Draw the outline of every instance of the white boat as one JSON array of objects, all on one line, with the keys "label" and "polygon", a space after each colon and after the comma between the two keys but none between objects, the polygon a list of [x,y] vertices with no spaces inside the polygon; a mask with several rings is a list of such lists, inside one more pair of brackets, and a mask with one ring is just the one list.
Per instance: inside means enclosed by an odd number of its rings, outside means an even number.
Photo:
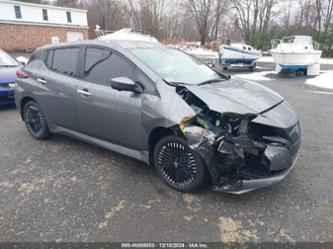
[{"label": "white boat", "polygon": [[222,64],[224,69],[226,69],[234,65],[241,66],[245,66],[251,69],[252,70],[254,70],[255,66],[256,66],[255,61],[259,59],[262,55],[259,51],[255,50],[252,46],[244,44],[232,44],[230,45],[222,45],[219,47],[219,51],[220,63]]},{"label": "white boat", "polygon": [[277,65],[277,71],[286,70],[303,71],[310,75],[318,75],[320,70],[320,59],[323,52],[315,48],[319,47],[313,40],[311,36],[292,36],[290,37],[285,37],[281,40],[272,40],[272,46],[271,53]]}]

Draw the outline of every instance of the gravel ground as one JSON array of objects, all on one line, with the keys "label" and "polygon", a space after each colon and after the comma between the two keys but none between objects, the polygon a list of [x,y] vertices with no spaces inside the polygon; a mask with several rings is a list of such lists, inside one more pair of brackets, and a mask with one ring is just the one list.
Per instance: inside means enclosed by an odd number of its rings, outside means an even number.
[{"label": "gravel ground", "polygon": [[[206,189],[197,194],[183,194],[175,191],[163,184],[153,169],[137,161],[106,150],[65,137],[56,135],[47,141],[35,141],[28,133],[16,110],[12,107],[0,108],[0,241],[203,241],[207,242],[212,241],[284,241],[333,241],[333,193],[332,189],[333,169],[333,92],[304,85],[305,77],[293,79],[280,79],[270,73],[270,80],[261,82],[283,95],[294,107],[300,116],[303,132],[303,141],[300,156],[295,168],[284,181],[273,187],[238,196],[214,192]],[[273,70],[272,64],[259,64],[262,70]],[[231,74],[240,74],[240,70],[232,70]],[[327,65],[325,69],[333,69]]]}]

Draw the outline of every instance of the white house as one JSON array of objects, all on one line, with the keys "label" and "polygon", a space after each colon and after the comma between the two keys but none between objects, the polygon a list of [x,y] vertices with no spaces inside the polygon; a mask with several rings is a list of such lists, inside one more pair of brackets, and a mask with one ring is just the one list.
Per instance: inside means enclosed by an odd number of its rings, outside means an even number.
[{"label": "white house", "polygon": [[10,51],[19,51],[31,49],[34,49],[40,46],[51,43],[88,39],[88,31],[87,10],[35,4],[16,1],[0,0],[0,48]]}]

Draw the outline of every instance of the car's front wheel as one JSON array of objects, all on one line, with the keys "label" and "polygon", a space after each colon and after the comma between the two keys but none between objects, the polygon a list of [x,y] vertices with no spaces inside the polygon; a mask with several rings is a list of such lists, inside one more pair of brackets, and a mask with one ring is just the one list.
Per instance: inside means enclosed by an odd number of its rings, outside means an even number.
[{"label": "car's front wheel", "polygon": [[34,138],[42,140],[46,139],[50,137],[50,133],[47,124],[46,120],[39,105],[34,101],[30,101],[25,104],[23,111],[23,115],[25,124],[29,132]]},{"label": "car's front wheel", "polygon": [[203,162],[198,153],[192,150],[188,145],[185,139],[175,136],[168,136],[161,139],[157,144],[154,151],[154,164],[157,170],[163,181],[173,188],[179,191],[186,192],[193,192],[197,190],[202,187],[204,182],[205,176],[205,167]]}]

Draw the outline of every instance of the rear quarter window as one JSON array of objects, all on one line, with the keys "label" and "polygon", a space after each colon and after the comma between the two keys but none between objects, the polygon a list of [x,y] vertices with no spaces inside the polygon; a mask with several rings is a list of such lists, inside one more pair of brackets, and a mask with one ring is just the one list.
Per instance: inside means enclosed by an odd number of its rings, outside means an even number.
[{"label": "rear quarter window", "polygon": [[42,51],[40,50],[35,52],[31,55],[31,56],[27,64],[28,65],[32,62],[36,60],[41,58],[42,56]]},{"label": "rear quarter window", "polygon": [[47,53],[46,60],[45,62],[48,67],[50,68],[52,67],[53,59],[53,51],[55,50],[49,50]]}]

